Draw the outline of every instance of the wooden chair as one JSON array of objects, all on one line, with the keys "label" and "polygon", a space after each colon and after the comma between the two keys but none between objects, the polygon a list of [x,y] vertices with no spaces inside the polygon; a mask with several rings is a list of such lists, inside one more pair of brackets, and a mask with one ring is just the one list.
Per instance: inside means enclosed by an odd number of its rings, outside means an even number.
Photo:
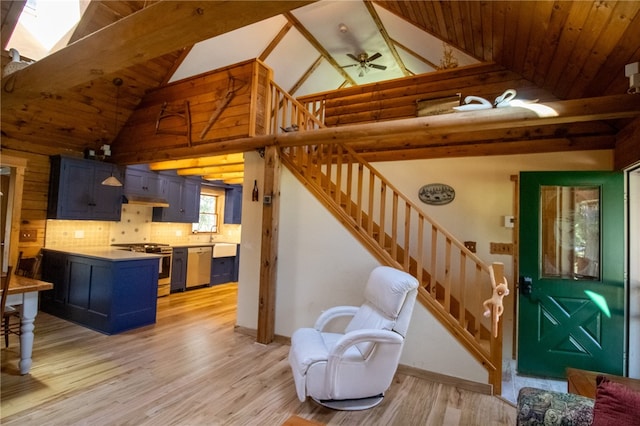
[{"label": "wooden chair", "polygon": [[[8,347],[9,334],[14,334],[18,336],[21,334],[21,314],[19,310],[11,306],[7,306],[6,302],[8,295],[8,289],[12,275],[12,267],[8,265],[7,275],[2,277],[1,313],[2,313],[1,331],[4,336],[5,342],[5,346]],[[17,318],[17,322],[11,320]]]},{"label": "wooden chair", "polygon": [[24,276],[30,278],[35,278],[39,271],[42,255],[40,253],[34,257],[26,258],[21,257],[23,253],[22,250],[19,254],[17,266],[16,271],[15,270],[16,275]]}]

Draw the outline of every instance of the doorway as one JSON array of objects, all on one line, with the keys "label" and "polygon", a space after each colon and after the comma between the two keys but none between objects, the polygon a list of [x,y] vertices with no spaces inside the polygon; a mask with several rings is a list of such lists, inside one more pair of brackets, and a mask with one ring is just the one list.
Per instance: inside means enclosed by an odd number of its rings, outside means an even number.
[{"label": "doorway", "polygon": [[622,173],[604,172],[522,172],[520,178],[520,280],[518,300],[518,345],[517,370],[521,374],[562,379],[566,366],[621,375],[624,369],[625,339],[624,238],[624,179]]}]

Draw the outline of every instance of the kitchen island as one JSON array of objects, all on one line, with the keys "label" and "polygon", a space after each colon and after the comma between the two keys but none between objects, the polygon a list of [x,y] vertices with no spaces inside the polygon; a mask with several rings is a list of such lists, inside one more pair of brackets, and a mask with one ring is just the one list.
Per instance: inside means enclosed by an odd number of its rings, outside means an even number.
[{"label": "kitchen island", "polygon": [[42,279],[53,284],[53,289],[42,293],[40,310],[106,334],[114,334],[135,328],[155,323],[158,285],[158,276],[160,255],[127,251],[113,248],[43,248],[42,271]]}]

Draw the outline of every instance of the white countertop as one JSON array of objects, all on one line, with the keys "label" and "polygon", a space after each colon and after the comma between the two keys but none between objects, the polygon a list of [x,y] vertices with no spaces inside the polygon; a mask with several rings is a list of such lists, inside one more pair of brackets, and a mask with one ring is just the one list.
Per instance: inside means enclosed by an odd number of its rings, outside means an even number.
[{"label": "white countertop", "polygon": [[104,260],[115,261],[135,260],[138,259],[160,258],[162,255],[155,253],[146,253],[136,252],[109,247],[62,247],[50,248],[48,247],[43,249],[45,250],[61,252],[68,254],[90,257]]},{"label": "white countertop", "polygon": [[176,248],[202,247],[212,247],[217,244],[232,244],[236,245],[240,243],[230,242],[216,241],[214,242],[199,242],[180,244],[171,244],[171,247]]}]

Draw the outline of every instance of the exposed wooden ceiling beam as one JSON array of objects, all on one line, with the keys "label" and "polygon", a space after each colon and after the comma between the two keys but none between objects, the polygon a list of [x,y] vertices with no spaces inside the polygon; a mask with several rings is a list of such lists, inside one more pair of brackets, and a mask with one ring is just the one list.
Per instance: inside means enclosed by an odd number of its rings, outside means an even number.
[{"label": "exposed wooden ceiling beam", "polygon": [[289,31],[292,26],[291,22],[287,22],[275,37],[271,41],[269,44],[257,58],[264,62],[269,55],[277,46],[282,40]]},{"label": "exposed wooden ceiling beam", "polygon": [[232,165],[243,164],[244,160],[244,154],[240,153],[231,154],[212,156],[206,156],[198,158],[194,158],[178,160],[172,160],[156,162],[149,165],[151,170],[170,170],[213,166],[226,165]]},{"label": "exposed wooden ceiling beam", "polygon": [[221,180],[238,178],[242,178],[245,174],[242,172],[231,172],[227,173],[215,173],[203,175],[203,178],[207,180]]},{"label": "exposed wooden ceiling beam", "polygon": [[235,164],[233,165],[225,165],[189,168],[180,169],[176,170],[178,175],[196,175],[200,176],[205,175],[211,175],[227,173],[236,173],[244,171],[244,164]]},{"label": "exposed wooden ceiling beam", "polygon": [[356,81],[341,67],[333,57],[302,24],[292,13],[288,12],[283,15],[292,23],[292,24],[307,40],[315,49],[319,51],[323,58],[329,62],[340,74],[344,79],[354,86],[358,85]]},{"label": "exposed wooden ceiling beam", "polygon": [[320,55],[313,64],[309,67],[298,81],[289,89],[288,93],[293,96],[296,92],[302,85],[312,74],[317,68],[321,63],[324,58]]},{"label": "exposed wooden ceiling beam", "polygon": [[364,0],[363,2],[373,20],[378,28],[379,31],[397,64],[405,76],[411,75],[410,71],[406,67],[402,59],[398,53],[392,40],[385,28],[383,23],[373,5],[369,0]]},{"label": "exposed wooden ceiling beam", "polygon": [[249,2],[223,1],[164,1],[153,4],[106,27],[90,36],[84,38],[11,75],[8,81],[3,81],[2,108],[13,107],[27,99],[61,93],[69,89],[97,78],[174,51],[195,43],[274,16],[313,2],[313,0],[261,1]]},{"label": "exposed wooden ceiling beam", "polygon": [[7,44],[13,33],[26,2],[26,0],[20,0],[16,1],[10,1],[8,6],[5,2],[1,9],[6,10],[2,17],[1,28],[1,38],[2,50],[6,50]]}]

